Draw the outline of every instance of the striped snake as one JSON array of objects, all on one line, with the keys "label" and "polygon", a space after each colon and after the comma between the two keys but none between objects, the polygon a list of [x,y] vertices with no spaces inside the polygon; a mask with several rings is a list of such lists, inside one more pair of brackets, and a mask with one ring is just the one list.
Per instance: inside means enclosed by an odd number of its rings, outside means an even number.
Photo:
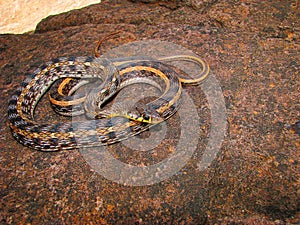
[{"label": "striped snake", "polygon": [[[111,59],[88,57],[81,57],[59,58],[47,63],[39,68],[21,84],[21,86],[11,98],[8,109],[8,113],[9,125],[13,135],[18,141],[24,145],[38,150],[49,151],[54,151],[62,149],[74,149],[82,146],[87,147],[97,146],[111,144],[123,140],[140,133],[152,126],[167,119],[175,113],[179,106],[182,88],[181,84],[197,83],[203,80],[209,73],[209,68],[207,64],[198,57],[190,56],[178,56],[164,57],[153,60],[147,59],[138,60],[126,59]],[[45,94],[52,84],[61,78],[100,79],[105,81],[100,86],[92,90],[86,95],[74,101],[81,106],[89,117],[96,118],[87,121],[58,123],[53,124],[36,122],[34,118],[34,111],[41,97]],[[101,105],[106,102],[121,89],[133,83],[149,83],[150,85],[159,87],[163,92],[161,96],[153,101],[146,104],[142,109],[116,112],[112,111],[105,112],[100,109]],[[172,67],[162,62],[181,60],[190,61],[200,64],[202,68],[199,78],[193,79],[186,79],[179,77]],[[59,100],[50,96],[51,104],[61,107],[73,105],[74,102],[65,101],[64,97]],[[62,88],[69,83],[70,80],[59,86]],[[63,92],[58,90],[60,94]]]}]

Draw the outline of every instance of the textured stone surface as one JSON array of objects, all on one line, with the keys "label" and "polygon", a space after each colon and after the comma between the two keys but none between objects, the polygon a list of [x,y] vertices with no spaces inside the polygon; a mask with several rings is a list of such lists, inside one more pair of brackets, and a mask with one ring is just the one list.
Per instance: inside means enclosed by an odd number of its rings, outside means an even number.
[{"label": "textured stone surface", "polygon": [[[201,224],[299,224],[299,137],[296,123],[299,119],[299,18],[296,1],[232,1],[217,1],[204,10],[182,4],[178,7],[170,7],[163,2],[149,3],[135,3],[124,1],[112,1],[48,18],[40,23],[35,34],[13,35],[0,35],[1,102],[1,133],[0,144],[2,150],[0,154],[1,176],[1,206],[0,219],[3,224]],[[124,30],[119,36],[104,43],[103,51],[131,41],[152,39],[170,41],[190,49],[208,61],[223,90],[228,115],[228,131],[220,152],[209,169],[204,171],[198,171],[197,162],[206,143],[209,118],[205,104],[205,95],[192,87],[188,89],[199,109],[203,124],[197,152],[188,164],[176,175],[158,184],[140,187],[123,186],[106,180],[91,169],[78,151],[63,151],[52,153],[37,152],[24,147],[15,141],[6,125],[7,121],[6,115],[8,99],[28,73],[51,58],[62,56],[90,55],[98,38],[118,30]],[[111,147],[112,154],[139,162],[144,156],[117,146]],[[49,109],[48,102],[44,101],[38,110]],[[158,152],[169,154],[162,147]],[[195,1],[199,5],[203,1]]]},{"label": "textured stone surface", "polygon": [[95,0],[66,1],[61,1],[53,0],[55,1],[41,0],[13,0],[15,1],[7,0],[0,0],[0,12],[1,16],[0,25],[0,33],[22,33],[32,31],[35,29],[37,23],[42,19],[48,16],[68,11],[74,9],[82,8],[91,4],[95,4],[100,2],[100,0],[95,1]]}]

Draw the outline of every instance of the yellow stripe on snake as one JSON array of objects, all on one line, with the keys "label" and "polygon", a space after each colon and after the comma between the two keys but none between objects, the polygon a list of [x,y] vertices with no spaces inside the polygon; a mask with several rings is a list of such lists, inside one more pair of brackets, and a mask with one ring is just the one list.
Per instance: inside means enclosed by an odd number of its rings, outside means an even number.
[{"label": "yellow stripe on snake", "polygon": [[[18,90],[12,97],[9,103],[8,113],[9,123],[13,136],[21,143],[26,146],[39,150],[48,151],[54,151],[64,149],[74,149],[82,146],[88,147],[112,144],[138,134],[146,130],[150,127],[167,119],[175,113],[179,107],[182,89],[181,83],[197,83],[203,80],[209,73],[209,68],[207,64],[198,57],[190,56],[172,56],[153,60],[147,59],[111,59],[88,57],[81,57],[59,58],[42,66],[23,82]],[[92,79],[99,78],[105,81],[100,86],[93,89],[85,96],[71,102],[54,98],[50,96],[51,103],[59,107],[68,106],[75,104],[81,104],[84,111],[87,115],[93,119],[87,121],[58,123],[50,124],[39,123],[34,120],[34,110],[40,99],[48,90],[52,84],[62,78]],[[102,110],[101,105],[108,101],[114,95],[123,88],[134,83],[149,83],[150,85],[157,86],[162,90],[162,95],[155,100],[146,104],[142,108],[136,109],[136,108],[118,112]],[[183,60],[195,62],[201,66],[202,70],[199,77],[194,79],[186,79],[182,78],[175,72],[173,67],[165,64],[164,62],[173,61]],[[70,81],[66,80],[60,85],[60,89],[57,90],[59,94],[63,94],[63,89]]]}]

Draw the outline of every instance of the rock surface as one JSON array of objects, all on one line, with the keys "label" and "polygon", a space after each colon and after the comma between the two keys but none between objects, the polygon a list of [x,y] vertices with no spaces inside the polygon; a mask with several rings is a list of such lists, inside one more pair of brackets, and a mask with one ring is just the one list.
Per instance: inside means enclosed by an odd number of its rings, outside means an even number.
[{"label": "rock surface", "polygon": [[[34,34],[12,35],[1,35],[0,47],[1,101],[1,133],[0,144],[2,150],[0,154],[1,176],[1,205],[0,220],[2,224],[202,224],[299,224],[299,134],[296,129],[299,118],[299,16],[296,2],[290,1],[186,1],[149,1],[150,3],[119,1],[114,0],[47,18],[39,24]],[[228,127],[227,134],[218,155],[208,169],[199,171],[198,163],[207,143],[210,120],[209,110],[203,92],[194,87],[188,87],[187,92],[192,96],[201,117],[201,135],[196,153],[185,167],[174,176],[154,185],[135,187],[117,184],[104,178],[90,168],[79,151],[60,151],[51,153],[37,152],[22,146],[14,140],[7,125],[7,101],[24,78],[42,63],[59,56],[74,56],[91,55],[98,38],[119,30],[124,31],[115,38],[108,40],[103,44],[103,52],[119,45],[134,41],[152,39],[172,42],[189,49],[206,59],[222,88],[226,104]],[[120,145],[109,147],[113,156],[137,165],[144,160],[148,163],[171,154],[172,148],[158,147],[150,155],[128,150]],[[45,114],[45,120],[53,121],[54,115],[50,114],[49,103],[45,100],[38,106],[37,114]],[[176,141],[176,135],[180,130],[174,124],[174,130],[168,141]]]}]

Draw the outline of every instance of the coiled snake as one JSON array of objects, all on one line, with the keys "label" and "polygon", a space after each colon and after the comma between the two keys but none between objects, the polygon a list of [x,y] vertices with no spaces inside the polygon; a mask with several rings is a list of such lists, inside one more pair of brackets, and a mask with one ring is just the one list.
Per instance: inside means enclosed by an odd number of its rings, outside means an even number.
[{"label": "coiled snake", "polygon": [[[13,135],[18,141],[24,145],[38,150],[49,151],[54,151],[64,149],[73,149],[83,146],[88,147],[111,144],[125,139],[129,137],[140,133],[146,130],[150,127],[167,119],[175,113],[179,107],[182,88],[181,83],[197,83],[203,80],[209,73],[209,67],[204,61],[197,57],[192,56],[178,55],[180,56],[163,57],[156,59],[134,59],[111,59],[88,57],[81,57],[59,58],[47,63],[39,68],[21,84],[21,86],[9,101],[8,112],[9,125]],[[79,122],[52,123],[39,123],[34,120],[34,110],[40,99],[48,90],[52,84],[62,78],[71,78],[88,79],[99,78],[105,81],[100,86],[92,90],[85,96],[74,102],[81,104],[88,116],[96,119]],[[141,82],[159,86],[163,91],[162,95],[155,100],[147,104],[141,109],[134,109],[124,112],[103,111],[99,108],[122,88],[131,84]],[[194,79],[185,79],[180,77],[171,66],[166,65],[164,62],[172,61],[183,60],[195,62],[202,66],[202,70],[198,78]],[[74,103],[59,99],[50,95],[51,104],[61,107],[72,105]]]}]

